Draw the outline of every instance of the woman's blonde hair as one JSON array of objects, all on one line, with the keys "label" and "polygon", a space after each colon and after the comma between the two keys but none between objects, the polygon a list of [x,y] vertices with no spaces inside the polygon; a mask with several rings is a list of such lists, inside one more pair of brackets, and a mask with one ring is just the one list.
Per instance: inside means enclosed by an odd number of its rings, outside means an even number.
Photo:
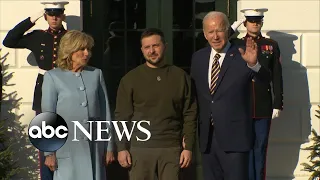
[{"label": "woman's blonde hair", "polygon": [[57,68],[58,67],[62,69],[71,70],[72,68],[72,54],[78,51],[79,50],[87,48],[89,51],[94,45],[94,39],[89,35],[80,31],[76,30],[70,30],[61,38],[59,46],[58,54],[58,58],[56,61]]}]

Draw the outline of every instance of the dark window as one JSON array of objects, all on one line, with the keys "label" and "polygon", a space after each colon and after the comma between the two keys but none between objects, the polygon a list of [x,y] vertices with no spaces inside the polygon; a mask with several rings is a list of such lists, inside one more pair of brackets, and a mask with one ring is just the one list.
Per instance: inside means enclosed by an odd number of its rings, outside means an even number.
[{"label": "dark window", "polygon": [[[194,52],[206,46],[207,42],[202,33],[202,19],[207,12],[214,10],[225,12],[228,16],[231,23],[236,19],[237,0],[82,0],[83,14],[83,21],[84,31],[92,35],[95,40],[95,46],[93,50],[93,56],[90,62],[93,66],[99,67],[103,70],[105,79],[107,86],[111,112],[114,112],[117,88],[120,80],[127,72],[145,62],[140,49],[140,37],[141,33],[145,28],[154,27],[159,28],[163,30],[168,44],[166,55],[167,62],[183,68],[188,74],[190,70],[191,57]],[[107,167],[107,171],[108,179],[115,179],[128,180],[127,170],[116,164]],[[193,166],[194,168],[184,171],[186,175],[182,175],[184,180],[202,180],[201,172],[196,172],[199,168],[193,169],[197,166]],[[200,154],[195,154],[195,158],[198,163]]]},{"label": "dark window", "polygon": [[182,0],[102,0],[104,1],[83,0],[84,14],[84,30],[94,36],[96,42],[93,53],[92,65],[99,67],[104,71],[106,82],[109,88],[109,93],[112,106],[115,102],[116,92],[120,79],[130,70],[145,62],[140,49],[140,35],[145,28],[152,27],[160,28],[164,31],[166,40],[168,43],[168,47],[166,53],[167,62],[183,68],[189,74],[191,61],[191,57],[194,52],[206,46],[207,42],[202,31],[202,20],[206,13],[215,9],[225,12],[230,16],[230,7],[232,12],[236,10],[236,0]]},{"label": "dark window", "polygon": [[109,91],[111,99],[111,104],[115,103],[116,91],[120,79],[130,70],[145,62],[140,49],[140,36],[143,30],[147,27],[157,27],[162,29],[165,33],[165,37],[168,43],[166,58],[169,62],[182,68],[189,73],[192,53],[205,46],[206,42],[202,32],[202,19],[205,14],[215,8],[214,0],[210,1],[198,0],[186,0],[182,1],[178,0],[169,1],[151,0],[109,0],[104,5],[106,10],[103,22],[104,26],[103,38],[104,46],[103,44],[104,54],[103,63],[100,63],[105,74],[107,84],[112,87]]},{"label": "dark window", "polygon": [[156,27],[160,28],[164,31],[169,47],[167,55],[169,62],[182,68],[189,71],[191,57],[192,53],[206,45],[206,41],[202,32],[202,19],[205,14],[215,8],[214,0],[184,0],[183,3],[179,0],[168,1],[152,0],[108,0],[108,2],[104,3],[106,11],[104,20],[105,26],[104,37],[103,41],[105,42],[103,46],[104,52],[104,64],[110,68],[124,73],[144,62],[140,47],[140,33],[147,27]]}]

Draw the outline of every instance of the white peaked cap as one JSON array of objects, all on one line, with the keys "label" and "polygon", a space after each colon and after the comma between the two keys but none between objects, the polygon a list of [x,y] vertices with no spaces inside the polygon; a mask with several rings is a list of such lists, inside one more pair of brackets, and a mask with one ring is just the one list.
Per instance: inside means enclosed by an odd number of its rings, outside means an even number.
[{"label": "white peaked cap", "polygon": [[262,16],[262,17],[264,16],[264,12],[266,12],[269,10],[266,8],[260,8],[256,9],[243,9],[239,11],[245,14],[243,15],[247,17],[248,15],[249,17],[252,16]]},{"label": "white peaked cap", "polygon": [[44,1],[46,2],[41,2],[41,4],[45,5],[45,9],[65,9],[64,6],[70,3],[66,1]]}]

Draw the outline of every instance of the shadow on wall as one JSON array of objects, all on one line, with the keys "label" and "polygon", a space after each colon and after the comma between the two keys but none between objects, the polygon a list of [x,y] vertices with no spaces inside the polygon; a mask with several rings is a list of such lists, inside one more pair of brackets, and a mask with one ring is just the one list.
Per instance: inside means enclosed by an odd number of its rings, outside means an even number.
[{"label": "shadow on wall", "polygon": [[281,53],[281,58],[283,73],[284,101],[284,109],[280,117],[272,121],[268,151],[267,168],[267,175],[268,179],[279,179],[280,176],[282,180],[292,180],[294,177],[294,172],[298,164],[301,144],[307,142],[311,131],[311,121],[310,112],[311,106],[310,102],[308,81],[307,74],[307,69],[297,62],[292,59],[293,54],[297,52],[294,46],[294,42],[299,38],[297,36],[277,31],[269,31],[267,34],[270,38],[277,41],[279,45]]},{"label": "shadow on wall", "polygon": [[[66,25],[65,29],[66,28],[68,30],[80,30],[81,32],[81,25],[80,27],[81,22],[81,18],[78,16],[74,16],[70,15],[72,16],[66,16],[66,21],[65,19]],[[37,66],[37,64],[34,54],[32,52],[28,55],[27,60],[27,62],[32,66]]]},{"label": "shadow on wall", "polygon": [[[3,90],[1,106],[1,116],[0,121],[4,122],[4,124],[1,128],[5,129],[5,136],[8,137],[6,146],[10,145],[13,150],[13,159],[21,169],[20,173],[10,179],[14,180],[17,179],[24,179],[33,180],[38,178],[37,165],[38,167],[37,159],[38,157],[36,149],[34,149],[29,140],[28,136],[25,132],[26,125],[22,125],[19,120],[23,115],[19,115],[15,114],[15,110],[19,109],[19,104],[22,98],[19,98],[16,91],[11,92],[7,92]],[[2,76],[3,75],[2,81],[2,85],[3,89],[9,86],[15,86],[15,84],[10,84],[10,80],[14,75],[14,73],[9,73],[7,72],[9,65],[5,64],[6,60],[9,55],[8,52],[1,57]]]},{"label": "shadow on wall", "polygon": [[71,16],[66,16],[66,20],[65,20],[67,27],[66,26],[67,30],[77,30],[81,31],[82,30],[80,24],[81,26],[81,18],[79,16],[69,15]]}]

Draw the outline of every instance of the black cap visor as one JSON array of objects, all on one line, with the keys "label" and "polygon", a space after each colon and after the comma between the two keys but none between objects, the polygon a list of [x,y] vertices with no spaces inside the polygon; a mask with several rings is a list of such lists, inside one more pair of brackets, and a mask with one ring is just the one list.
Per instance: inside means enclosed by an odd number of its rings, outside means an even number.
[{"label": "black cap visor", "polygon": [[262,22],[262,20],[264,16],[246,16],[246,20],[251,23],[258,23]]},{"label": "black cap visor", "polygon": [[64,9],[45,9],[46,14],[50,16],[62,16],[60,15],[64,14]]}]

